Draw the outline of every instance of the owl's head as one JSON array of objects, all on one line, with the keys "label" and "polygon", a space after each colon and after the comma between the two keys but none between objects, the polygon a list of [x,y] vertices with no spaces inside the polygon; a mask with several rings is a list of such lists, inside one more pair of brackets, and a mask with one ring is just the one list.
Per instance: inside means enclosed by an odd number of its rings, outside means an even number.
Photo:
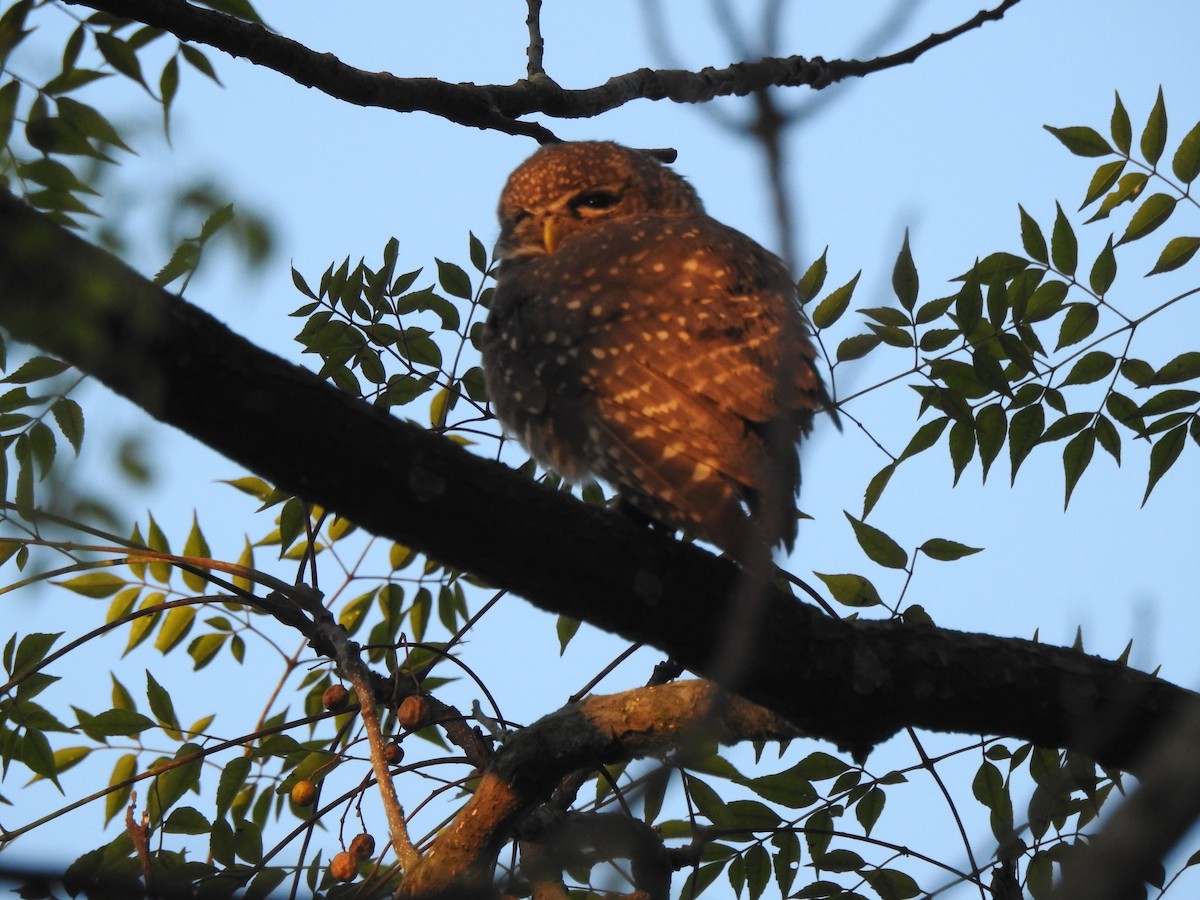
[{"label": "owl's head", "polygon": [[507,261],[550,254],[577,234],[603,223],[651,212],[666,215],[702,212],[703,207],[695,191],[682,177],[646,153],[609,142],[576,142],[546,146],[536,152],[511,174],[502,193],[498,213],[501,226],[498,254]]}]

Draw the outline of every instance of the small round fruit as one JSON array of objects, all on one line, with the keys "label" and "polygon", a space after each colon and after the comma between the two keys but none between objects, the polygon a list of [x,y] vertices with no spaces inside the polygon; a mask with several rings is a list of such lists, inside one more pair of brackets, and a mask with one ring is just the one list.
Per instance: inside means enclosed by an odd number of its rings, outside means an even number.
[{"label": "small round fruit", "polygon": [[407,729],[414,730],[421,728],[426,724],[430,714],[430,703],[426,697],[418,695],[410,695],[403,700],[398,711],[398,719],[401,725]]},{"label": "small round fruit", "polygon": [[322,695],[322,704],[323,708],[329,711],[341,710],[345,706],[349,697],[349,693],[345,687],[339,684],[333,684],[326,688]]},{"label": "small round fruit", "polygon": [[307,807],[312,805],[316,798],[316,786],[311,780],[303,779],[298,781],[293,785],[290,795],[292,802],[301,807]]},{"label": "small round fruit", "polygon": [[385,760],[388,765],[398,765],[404,760],[404,748],[398,743],[392,740],[384,748],[383,755]]},{"label": "small round fruit", "polygon": [[353,838],[349,847],[349,853],[359,860],[368,859],[374,855],[375,849],[375,841],[372,835],[368,833],[361,833]]},{"label": "small round fruit", "polygon": [[330,874],[336,880],[342,882],[353,881],[358,875],[358,858],[348,851],[342,851],[333,856],[329,865]]}]

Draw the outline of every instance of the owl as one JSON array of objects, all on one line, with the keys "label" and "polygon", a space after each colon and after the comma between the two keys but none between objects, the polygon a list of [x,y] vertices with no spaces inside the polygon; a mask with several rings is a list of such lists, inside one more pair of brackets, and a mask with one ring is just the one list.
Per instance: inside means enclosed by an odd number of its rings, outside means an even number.
[{"label": "owl", "polygon": [[623,505],[743,559],[754,544],[794,546],[799,478],[797,442],[810,429],[815,411],[832,407],[814,363],[814,350],[791,276],[780,259],[743,234],[709,217],[692,185],[648,154],[608,142],[576,142],[543,147],[511,174],[499,200],[498,275],[481,348],[491,406],[501,422],[541,464],[574,481],[591,475],[614,486]]}]

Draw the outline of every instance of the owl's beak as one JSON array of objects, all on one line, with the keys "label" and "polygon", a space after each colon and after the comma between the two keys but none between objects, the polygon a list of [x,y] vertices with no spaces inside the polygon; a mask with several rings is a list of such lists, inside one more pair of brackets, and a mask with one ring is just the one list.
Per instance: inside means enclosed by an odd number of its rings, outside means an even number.
[{"label": "owl's beak", "polygon": [[554,222],[552,217],[547,217],[543,224],[543,243],[547,253],[553,253],[556,245],[556,237],[554,227]]}]

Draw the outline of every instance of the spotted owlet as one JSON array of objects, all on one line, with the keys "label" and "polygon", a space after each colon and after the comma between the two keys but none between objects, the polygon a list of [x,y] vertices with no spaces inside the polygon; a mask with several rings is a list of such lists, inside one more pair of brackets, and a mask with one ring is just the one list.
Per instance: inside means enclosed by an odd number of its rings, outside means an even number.
[{"label": "spotted owlet", "polygon": [[591,474],[613,485],[624,502],[670,528],[681,529],[738,557],[755,541],[791,548],[796,534],[795,499],[800,479],[796,443],[810,428],[814,412],[828,405],[794,283],[782,261],[745,235],[709,217],[692,186],[648,154],[604,141],[545,146],[512,173],[500,198],[499,270],[482,349],[487,388],[496,416],[539,461],[572,481]]}]

